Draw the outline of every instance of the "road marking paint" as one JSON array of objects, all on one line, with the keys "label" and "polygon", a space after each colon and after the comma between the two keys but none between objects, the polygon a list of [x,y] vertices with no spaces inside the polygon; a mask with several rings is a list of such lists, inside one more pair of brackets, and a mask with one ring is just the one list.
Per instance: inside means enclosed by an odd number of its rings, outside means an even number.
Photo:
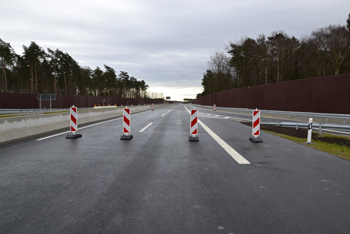
[{"label": "road marking paint", "polygon": [[[119,117],[117,118],[101,122],[94,124],[79,128],[79,129],[83,129],[91,127],[102,124],[118,120],[123,118],[124,117]],[[42,138],[35,140],[38,141],[39,141],[51,138],[57,136],[65,134],[70,132],[71,131],[67,131],[57,134]],[[136,113],[131,116],[133,116],[138,115],[143,113],[145,112],[139,112],[141,113]]]},{"label": "road marking paint", "polygon": [[138,132],[143,132],[144,131],[151,125],[153,124],[151,123],[149,124],[141,130]]},{"label": "road marking paint", "polygon": [[167,113],[164,113],[160,116],[163,116]]},{"label": "road marking paint", "polygon": [[229,119],[231,117],[225,117],[225,119]]},{"label": "road marking paint", "polygon": [[[208,127],[201,121],[199,119],[198,122],[208,133],[225,151],[239,164],[250,164],[250,162],[248,161],[236,151],[224,141],[218,136]],[[190,112],[185,106],[185,108],[189,114]]]},{"label": "road marking paint", "polygon": [[[121,117],[114,119],[98,123],[86,126],[80,128],[78,129],[83,129],[91,127],[102,124],[107,123],[113,121],[115,121],[122,118],[119,118]],[[61,135],[69,133],[71,131],[67,131],[60,133],[49,136],[35,140],[38,141],[39,141],[47,139]]]},{"label": "road marking paint", "polygon": [[224,148],[227,153],[236,161],[240,164],[250,164],[250,162],[248,161],[236,151],[224,141],[218,136],[201,121],[199,119],[199,124],[212,136],[222,148]]},{"label": "road marking paint", "polygon": [[117,120],[122,118],[119,118],[121,117],[114,119],[102,122],[94,124],[79,128],[80,129],[88,128],[94,126],[102,124],[109,122],[111,122]]},{"label": "road marking paint", "polygon": [[42,138],[35,140],[38,141],[39,141],[51,138],[57,136],[65,134],[70,133],[70,131],[65,131],[67,132],[64,132],[57,134]]}]

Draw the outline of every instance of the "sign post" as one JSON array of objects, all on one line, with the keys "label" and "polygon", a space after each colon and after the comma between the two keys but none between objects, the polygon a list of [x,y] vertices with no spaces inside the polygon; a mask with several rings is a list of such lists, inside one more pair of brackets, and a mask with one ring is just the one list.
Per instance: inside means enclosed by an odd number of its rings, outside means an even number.
[{"label": "sign post", "polygon": [[193,109],[192,111],[191,109],[190,124],[190,132],[189,141],[199,141],[198,134],[198,125],[197,110]]},{"label": "sign post", "polygon": [[40,94],[36,97],[40,102],[40,111],[42,107],[42,101],[50,101],[50,112],[52,108],[52,100],[56,100],[56,94]]},{"label": "sign post", "polygon": [[126,107],[126,108],[123,109],[123,134],[120,139],[123,140],[131,140],[133,137],[134,136],[130,134],[131,122],[131,118],[130,109]]},{"label": "sign post", "polygon": [[251,137],[248,139],[254,143],[261,143],[263,142],[261,138],[259,137],[260,135],[260,110],[257,109],[257,107],[255,111],[254,109],[252,115],[253,113],[252,129],[252,133],[253,137]]},{"label": "sign post", "polygon": [[67,139],[76,139],[82,137],[82,135],[80,134],[76,134],[76,133],[78,129],[78,122],[77,111],[77,107],[76,107],[73,105],[70,109],[70,130],[72,134],[67,135],[66,138]]},{"label": "sign post", "polygon": [[308,129],[307,142],[305,143],[310,144],[312,144],[311,140],[312,134],[312,128],[313,118],[309,118]]}]

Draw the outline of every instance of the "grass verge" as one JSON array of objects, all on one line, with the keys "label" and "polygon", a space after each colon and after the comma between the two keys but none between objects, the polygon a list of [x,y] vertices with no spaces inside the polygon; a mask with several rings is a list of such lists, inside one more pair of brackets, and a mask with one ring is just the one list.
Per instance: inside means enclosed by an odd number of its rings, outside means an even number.
[{"label": "grass verge", "polygon": [[14,117],[18,117],[23,116],[25,115],[0,115],[0,118],[5,118]]},{"label": "grass verge", "polygon": [[[293,128],[287,128],[279,127],[264,125],[260,125],[261,130],[280,137],[287,139],[306,146],[325,152],[329,153],[347,160],[350,160],[350,137],[348,136],[337,135],[323,132],[320,136],[317,131],[313,131],[312,136],[312,140],[310,141],[314,144],[306,144],[307,138],[307,130],[303,129],[296,130]],[[251,126],[251,122],[242,122],[246,125]]]},{"label": "grass verge", "polygon": [[[336,135],[323,133],[321,137],[317,133],[313,133],[313,135],[317,135],[310,141],[314,144],[306,144],[306,136],[305,138],[301,138],[271,131],[267,130],[262,130],[264,131],[277,136],[287,139],[306,146],[325,152],[332,154],[347,160],[350,160],[350,146],[349,148],[350,139],[349,137],[337,136]],[[334,143],[337,142],[343,142],[345,141],[349,142],[347,143],[349,144],[338,143]],[[332,140],[334,140],[333,142],[332,144]],[[326,142],[329,141],[331,142]]]}]

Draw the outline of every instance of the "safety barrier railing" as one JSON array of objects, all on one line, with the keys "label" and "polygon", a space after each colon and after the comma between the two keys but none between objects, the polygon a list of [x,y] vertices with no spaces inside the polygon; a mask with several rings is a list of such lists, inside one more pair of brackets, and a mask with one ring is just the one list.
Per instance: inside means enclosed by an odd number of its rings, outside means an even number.
[{"label": "safety barrier railing", "polygon": [[58,111],[67,111],[70,109],[68,108],[60,108],[54,109],[53,107],[50,111],[50,109],[46,109],[42,108],[43,109],[0,109],[0,114],[11,114],[28,113],[46,112],[48,112],[53,111],[51,112]]},{"label": "safety barrier railing", "polygon": [[[350,122],[350,115],[348,114],[335,114],[325,113],[303,112],[281,111],[273,110],[260,110],[262,115],[265,116],[271,115],[274,117],[284,118],[288,119],[294,117],[294,119],[302,120],[300,119],[305,118],[303,119],[311,118],[318,119],[318,122],[325,122],[325,123],[329,122],[329,119],[337,119],[339,123],[343,123],[344,124],[348,122]],[[220,107],[216,106],[216,110],[217,110],[246,113],[250,116],[254,109],[242,108]],[[196,104],[196,106],[211,109],[213,109],[213,106],[199,105]]]},{"label": "safety barrier railing", "polygon": [[[326,129],[332,130],[345,131],[349,131],[350,134],[350,125],[339,124],[321,123],[313,123],[312,126],[313,129],[318,128],[320,136],[322,134],[322,130],[328,130]],[[309,123],[297,122],[265,122],[260,124],[267,125],[268,125],[280,127],[284,127],[295,128],[297,131],[300,127],[300,129],[308,129],[308,127]]]}]

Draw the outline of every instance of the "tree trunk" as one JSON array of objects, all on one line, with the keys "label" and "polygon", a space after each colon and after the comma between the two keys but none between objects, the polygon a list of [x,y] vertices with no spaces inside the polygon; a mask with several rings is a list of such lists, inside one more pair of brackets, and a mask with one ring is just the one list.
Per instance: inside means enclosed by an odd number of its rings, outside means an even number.
[{"label": "tree trunk", "polygon": [[54,67],[54,79],[53,88],[53,92],[57,95],[56,81],[56,76],[55,65]]},{"label": "tree trunk", "polygon": [[33,80],[34,79],[33,74],[33,61],[31,61],[31,86],[30,90],[31,88],[30,93],[34,93],[34,89]]},{"label": "tree trunk", "polygon": [[38,84],[37,79],[37,66],[36,65],[37,61],[35,59],[35,67],[34,65],[35,73],[35,93],[38,93],[38,87],[37,82]]},{"label": "tree trunk", "polygon": [[67,85],[66,76],[66,72],[63,72],[64,76],[65,90],[65,95],[67,95]]},{"label": "tree trunk", "polygon": [[2,67],[3,75],[3,79],[2,83],[4,92],[7,92],[7,82],[6,71],[5,67],[4,60],[2,60]]}]

